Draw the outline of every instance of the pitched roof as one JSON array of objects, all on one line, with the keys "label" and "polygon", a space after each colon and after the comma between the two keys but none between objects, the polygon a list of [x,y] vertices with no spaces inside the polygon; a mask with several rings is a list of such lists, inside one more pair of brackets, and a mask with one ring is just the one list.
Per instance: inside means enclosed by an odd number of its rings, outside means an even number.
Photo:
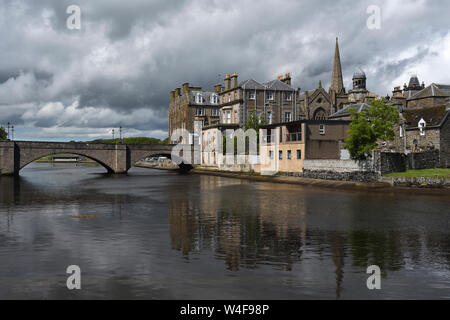
[{"label": "pitched roof", "polygon": [[264,90],[265,87],[261,84],[253,79],[249,79],[249,80],[244,81],[239,84],[240,87],[247,90],[247,89],[260,90]]},{"label": "pitched roof", "polygon": [[[189,103],[190,105],[207,106],[218,106],[218,104],[215,104],[211,103],[211,96],[217,93],[211,92],[207,92],[201,91],[195,92],[190,91],[189,94]],[[195,99],[197,93],[201,93],[203,99],[203,103],[197,103]]]},{"label": "pitched roof", "polygon": [[450,85],[443,85],[432,83],[431,85],[417,92],[416,92],[412,95],[407,97],[408,100],[418,99],[422,98],[433,97],[449,97],[450,95]]},{"label": "pitched roof", "polygon": [[347,106],[337,112],[333,114],[328,117],[329,119],[346,117],[350,116],[350,109],[354,109],[355,110],[359,113],[363,111],[365,109],[369,108],[369,105],[365,103],[361,103],[363,104],[355,104]]},{"label": "pitched roof", "polygon": [[403,116],[407,123],[408,128],[418,128],[418,123],[421,119],[425,120],[427,127],[434,126],[441,126],[444,122],[450,113],[450,110],[446,110],[446,106],[437,106],[433,107],[417,108],[404,110]]},{"label": "pitched roof", "polygon": [[290,91],[295,91],[292,87],[285,83],[277,79],[275,80],[270,81],[266,83],[263,84],[267,87],[267,89],[271,90]]}]

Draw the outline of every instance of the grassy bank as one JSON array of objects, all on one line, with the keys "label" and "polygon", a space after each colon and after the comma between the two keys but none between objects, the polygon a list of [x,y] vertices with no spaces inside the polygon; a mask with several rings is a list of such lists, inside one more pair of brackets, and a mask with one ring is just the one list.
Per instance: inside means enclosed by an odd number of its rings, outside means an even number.
[{"label": "grassy bank", "polygon": [[450,178],[450,169],[425,169],[423,170],[409,170],[405,172],[392,173],[384,175],[384,176],[389,177],[397,177],[418,178],[420,177],[425,178]]}]

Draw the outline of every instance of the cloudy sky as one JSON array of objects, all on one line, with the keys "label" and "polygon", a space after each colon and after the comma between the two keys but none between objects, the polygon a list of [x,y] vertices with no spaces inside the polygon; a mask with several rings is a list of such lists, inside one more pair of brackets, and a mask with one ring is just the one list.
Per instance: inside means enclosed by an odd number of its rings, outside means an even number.
[{"label": "cloudy sky", "polygon": [[[210,90],[227,73],[238,72],[240,81],[251,77],[261,82],[275,79],[278,74],[291,72],[294,88],[314,89],[321,79],[325,87],[329,88],[335,40],[339,36],[345,86],[350,89],[352,73],[359,65],[368,75],[368,89],[384,96],[392,91],[393,85],[403,85],[413,73],[426,83],[450,83],[450,38],[448,17],[450,2],[442,0],[354,1],[245,0],[235,1],[203,0],[123,0],[0,0],[0,124],[12,123],[16,126],[15,138],[22,140],[80,140],[109,137],[112,128],[124,127],[125,136],[140,136],[167,137],[167,114],[170,91],[185,82]],[[81,8],[81,29],[67,29],[67,19],[71,16],[66,11],[71,4]],[[381,9],[380,29],[367,28],[368,7],[374,5]]]}]

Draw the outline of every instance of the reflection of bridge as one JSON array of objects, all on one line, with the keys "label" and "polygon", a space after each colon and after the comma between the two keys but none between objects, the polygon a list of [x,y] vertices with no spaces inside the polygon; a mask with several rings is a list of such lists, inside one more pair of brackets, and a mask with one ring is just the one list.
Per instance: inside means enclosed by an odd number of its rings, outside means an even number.
[{"label": "reflection of bridge", "polygon": [[[129,145],[125,144],[101,144],[97,143],[59,142],[41,142],[19,141],[2,141],[0,144],[0,174],[18,174],[21,169],[30,163],[36,160],[49,155],[65,153],[85,156],[97,162],[107,169],[109,173],[125,173],[140,160],[150,156],[165,156],[171,159],[171,153],[174,145],[152,144]],[[182,163],[178,166],[183,170],[189,170],[192,166]],[[181,159],[172,159],[178,161]]]}]

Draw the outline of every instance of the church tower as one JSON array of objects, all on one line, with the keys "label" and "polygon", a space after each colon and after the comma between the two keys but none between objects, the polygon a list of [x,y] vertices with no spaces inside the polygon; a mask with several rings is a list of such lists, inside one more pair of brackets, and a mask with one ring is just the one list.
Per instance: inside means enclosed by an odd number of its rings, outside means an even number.
[{"label": "church tower", "polygon": [[338,40],[338,38],[336,38],[336,43],[334,60],[333,67],[331,83],[331,84],[329,91],[331,96],[333,91],[337,95],[345,93],[345,89],[343,83],[342,69],[341,65],[339,49]]}]

